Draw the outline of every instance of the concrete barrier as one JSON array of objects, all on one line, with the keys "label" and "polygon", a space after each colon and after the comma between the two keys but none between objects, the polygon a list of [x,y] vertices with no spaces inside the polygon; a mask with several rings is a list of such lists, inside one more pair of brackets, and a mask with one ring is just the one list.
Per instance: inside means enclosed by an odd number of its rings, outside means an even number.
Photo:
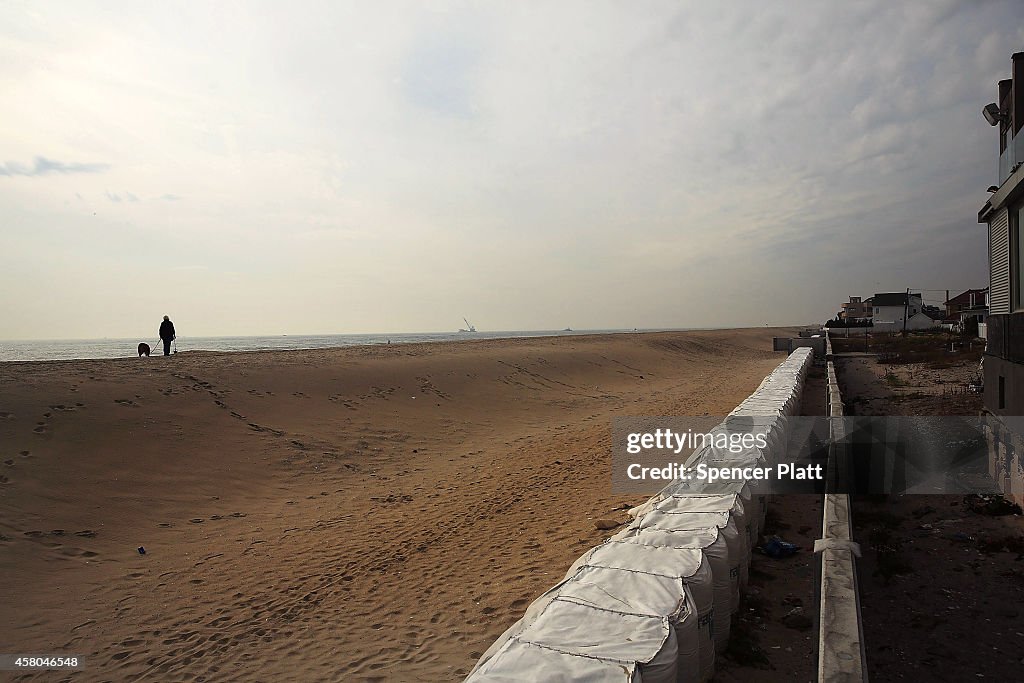
[{"label": "concrete barrier", "polygon": [[[851,524],[849,495],[828,493],[824,497],[822,536],[815,544],[815,552],[821,554],[819,622],[818,683],[850,683],[867,681],[867,676],[855,557],[859,556],[859,548],[853,541]],[[830,417],[843,418],[844,410],[833,363],[830,359],[827,363],[828,383],[827,387],[828,411]],[[832,427],[829,469],[834,470],[843,438],[843,420],[831,420]]]}]

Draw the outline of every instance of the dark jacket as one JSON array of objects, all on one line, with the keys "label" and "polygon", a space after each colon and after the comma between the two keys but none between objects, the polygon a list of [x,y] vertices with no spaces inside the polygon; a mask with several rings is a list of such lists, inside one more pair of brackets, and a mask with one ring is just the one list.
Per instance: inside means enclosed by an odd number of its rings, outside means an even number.
[{"label": "dark jacket", "polygon": [[172,321],[166,320],[161,323],[159,330],[159,335],[162,340],[173,340],[175,337],[175,331]]}]

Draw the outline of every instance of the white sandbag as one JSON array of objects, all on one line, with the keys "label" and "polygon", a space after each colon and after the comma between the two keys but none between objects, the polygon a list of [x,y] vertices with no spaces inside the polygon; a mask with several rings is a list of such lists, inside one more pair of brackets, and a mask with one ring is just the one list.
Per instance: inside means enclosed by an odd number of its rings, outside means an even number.
[{"label": "white sandbag", "polygon": [[506,644],[535,620],[543,610],[554,598],[561,582],[536,599],[528,607],[523,616],[503,632],[480,657],[472,670],[471,674],[480,669],[503,648]]},{"label": "white sandbag", "polygon": [[761,482],[751,481],[718,481],[714,482],[698,481],[687,481],[668,487],[663,491],[664,497],[671,495],[711,495],[734,494],[740,495],[742,499],[747,522],[749,541],[753,547],[759,544],[759,537],[760,531],[763,526],[766,509],[765,496],[756,492]]},{"label": "white sandbag", "polygon": [[719,529],[726,545],[729,568],[729,580],[731,584],[730,603],[730,613],[735,614],[739,611],[741,565],[747,555],[744,553],[736,523],[729,512],[713,513],[703,512],[685,513],[687,512],[669,513],[656,508],[635,523],[640,531],[651,529],[670,531],[699,530],[713,527]]},{"label": "white sandbag", "polygon": [[587,606],[557,598],[549,603],[533,623],[516,636],[516,640],[558,650],[566,653],[639,665],[641,678],[646,683],[674,683],[676,679],[678,654],[676,638],[668,619],[664,617],[640,616]]},{"label": "white sandbag", "polygon": [[736,584],[731,577],[730,562],[727,541],[718,527],[699,530],[675,531],[664,531],[656,529],[641,530],[633,526],[629,530],[630,535],[624,538],[622,542],[650,546],[683,549],[698,549],[702,551],[712,572],[714,610],[713,611],[712,631],[717,655],[722,655],[727,647],[731,627],[732,595]]},{"label": "white sandbag", "polygon": [[637,615],[667,617],[676,637],[678,655],[676,683],[700,683],[698,616],[694,600],[682,577],[666,576],[628,569],[585,566],[560,587],[557,598],[586,606]]},{"label": "white sandbag", "polygon": [[576,683],[580,681],[608,681],[614,683],[642,683],[638,665],[611,660],[602,660],[572,654],[517,640],[513,638],[505,643],[485,665],[476,669],[465,679],[466,683],[521,683],[525,681],[544,681],[548,683]]},{"label": "white sandbag", "polygon": [[652,509],[664,496],[660,493],[653,496],[643,503],[627,510],[627,514],[634,520],[641,517]]},{"label": "white sandbag", "polygon": [[[715,644],[713,631],[714,615],[714,584],[710,561],[701,548],[680,548],[651,546],[627,542],[609,541],[592,549],[578,560],[571,570],[570,577],[582,567],[600,567],[640,571],[656,575],[681,579],[688,591],[696,608],[700,679],[705,682],[713,676],[715,663]],[[685,666],[685,649],[681,647],[680,670]]]},{"label": "white sandbag", "polygon": [[739,561],[739,587],[741,591],[745,589],[748,581],[751,547],[750,527],[742,497],[737,494],[725,494],[721,495],[697,495],[669,496],[658,503],[655,509],[672,514],[688,512],[701,513],[705,512],[730,513],[739,537],[738,550],[740,554]]}]

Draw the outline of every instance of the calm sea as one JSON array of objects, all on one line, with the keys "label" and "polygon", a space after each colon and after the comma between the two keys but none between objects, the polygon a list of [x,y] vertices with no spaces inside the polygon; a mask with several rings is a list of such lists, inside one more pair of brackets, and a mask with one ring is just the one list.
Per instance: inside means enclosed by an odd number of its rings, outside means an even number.
[{"label": "calm sea", "polygon": [[[385,344],[390,340],[392,344],[485,339],[615,333],[627,332],[627,330],[576,330],[570,331],[517,331],[462,333],[351,334],[345,335],[301,335],[222,337],[193,337],[179,336],[175,343],[178,351],[202,350],[228,352],[266,350],[287,350],[327,348],[374,344]],[[154,354],[162,354],[162,346],[156,338],[149,339],[34,340],[0,341],[0,361],[20,361],[118,358],[137,356],[137,346],[141,340],[151,345]],[[639,330],[645,332],[662,330]]]}]

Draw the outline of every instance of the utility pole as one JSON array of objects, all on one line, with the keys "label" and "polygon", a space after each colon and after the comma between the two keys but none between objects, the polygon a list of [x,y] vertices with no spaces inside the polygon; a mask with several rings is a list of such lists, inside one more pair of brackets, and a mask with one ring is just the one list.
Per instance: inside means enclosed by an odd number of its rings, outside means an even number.
[{"label": "utility pole", "polygon": [[903,327],[902,336],[906,338],[907,330],[907,319],[909,310],[909,306],[910,288],[906,289],[905,306],[905,310],[903,318]]}]

